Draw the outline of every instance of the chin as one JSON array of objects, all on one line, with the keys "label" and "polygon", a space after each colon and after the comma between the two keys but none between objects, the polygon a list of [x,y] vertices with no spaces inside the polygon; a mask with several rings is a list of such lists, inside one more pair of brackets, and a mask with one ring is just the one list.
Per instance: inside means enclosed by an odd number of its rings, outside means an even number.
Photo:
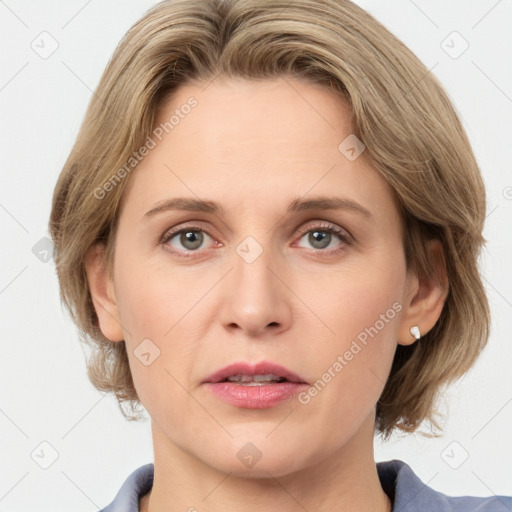
[{"label": "chin", "polygon": [[[226,441],[227,445],[221,446],[217,445],[217,449],[210,451],[207,458],[204,452],[199,454],[204,462],[216,470],[242,478],[260,478],[264,479],[281,477],[301,470],[313,464],[315,460],[321,458],[319,454],[310,453],[304,448],[314,449],[310,444],[289,434],[285,436],[276,436],[272,439],[274,433],[268,436],[269,428],[263,433],[253,431],[245,435],[235,437]],[[212,439],[211,443],[218,443],[218,438],[216,442]]]},{"label": "chin", "polygon": [[213,461],[213,467],[217,470],[227,474],[233,477],[255,479],[266,479],[279,478],[290,474],[300,470],[307,466],[307,464],[302,465],[300,460],[295,459],[295,453],[291,453],[287,454],[281,453],[271,457],[263,455],[261,459],[251,464],[242,462],[238,459],[236,452],[234,456],[222,461],[217,460]]}]

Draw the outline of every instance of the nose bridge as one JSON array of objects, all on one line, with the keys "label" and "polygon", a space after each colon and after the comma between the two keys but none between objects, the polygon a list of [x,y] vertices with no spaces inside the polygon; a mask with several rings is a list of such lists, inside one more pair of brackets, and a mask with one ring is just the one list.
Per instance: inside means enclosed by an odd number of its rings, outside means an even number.
[{"label": "nose bridge", "polygon": [[247,236],[236,246],[233,256],[233,268],[228,285],[230,289],[227,294],[228,298],[224,305],[225,321],[230,325],[235,324],[251,333],[257,333],[264,329],[270,324],[274,325],[278,324],[284,325],[287,321],[287,313],[288,307],[285,303],[286,294],[281,281],[274,276],[275,268],[280,266],[274,256],[270,237],[263,235]]},{"label": "nose bridge", "polygon": [[233,280],[237,293],[240,297],[249,296],[256,299],[261,295],[267,295],[266,300],[270,299],[274,292],[273,274],[270,270],[275,262],[275,258],[272,253],[271,242],[269,238],[259,235],[257,240],[255,236],[249,235],[244,238],[235,248],[236,256],[234,259],[234,267],[235,265]]}]

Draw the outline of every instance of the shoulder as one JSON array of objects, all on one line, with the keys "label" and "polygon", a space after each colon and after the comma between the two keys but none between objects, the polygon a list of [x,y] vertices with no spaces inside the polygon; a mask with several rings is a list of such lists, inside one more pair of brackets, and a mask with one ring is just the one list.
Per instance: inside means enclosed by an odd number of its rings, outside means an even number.
[{"label": "shoulder", "polygon": [[393,512],[424,512],[429,510],[439,512],[510,512],[512,508],[512,496],[500,496],[480,497],[466,496],[454,497],[446,495],[431,488],[422,482],[419,478],[405,462],[398,460],[377,463],[377,469],[383,490],[394,500]]},{"label": "shoulder", "polygon": [[126,479],[112,502],[106,507],[100,510],[100,512],[139,512],[139,499],[151,489],[153,484],[154,468],[153,462],[140,467],[131,473]]}]

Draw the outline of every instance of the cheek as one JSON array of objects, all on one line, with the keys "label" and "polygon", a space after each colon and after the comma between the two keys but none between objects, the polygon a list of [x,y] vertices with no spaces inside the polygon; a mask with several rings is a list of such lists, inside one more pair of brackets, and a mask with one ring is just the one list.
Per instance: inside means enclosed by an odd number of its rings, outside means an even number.
[{"label": "cheek", "polygon": [[[172,410],[184,410],[187,406],[187,395],[184,389],[190,387],[189,379],[200,355],[198,349],[203,327],[201,321],[205,318],[202,299],[218,280],[218,276],[213,272],[206,276],[204,270],[196,270],[189,268],[173,268],[164,257],[159,257],[157,262],[142,258],[126,258],[119,262],[116,278],[116,294],[118,298],[118,309],[124,333],[134,384],[141,402],[152,413],[162,407],[165,412],[172,402]],[[158,404],[161,398],[165,403]]]},{"label": "cheek", "polygon": [[119,298],[118,305],[123,327],[127,332],[132,344],[137,342],[133,335],[163,340],[172,334],[186,318],[187,313],[208,289],[209,284],[203,275],[198,272],[191,272],[175,267],[165,261],[165,257],[160,256],[155,264],[150,257],[146,260],[142,259],[125,260],[125,264],[120,266],[120,270],[117,275],[117,281],[116,292]]},{"label": "cheek", "polygon": [[[324,324],[321,328],[324,334],[316,337],[321,343],[321,351],[317,344],[309,354],[312,367],[316,369],[317,394],[312,397],[318,404],[322,403],[326,410],[340,411],[340,421],[345,422],[350,416],[367,414],[380,395],[387,379],[397,344],[399,321],[403,306],[398,300],[402,295],[405,271],[395,259],[395,264],[383,265],[381,260],[378,265],[365,264],[364,268],[357,266],[339,273],[331,273],[329,285],[321,284],[322,292],[311,293],[304,284],[301,294],[312,298],[311,309],[318,313]],[[353,417],[347,424],[357,424]]]},{"label": "cheek", "polygon": [[398,301],[402,297],[405,284],[405,270],[396,260],[384,266],[380,255],[380,261],[373,261],[369,258],[331,272],[320,280],[316,279],[305,280],[303,276],[296,281],[295,285],[301,297],[307,298],[307,303],[323,322],[324,338],[333,341],[332,346],[337,350],[345,346],[358,337],[364,344],[365,338],[372,339],[377,338],[384,341],[396,335],[398,319],[402,306]]},{"label": "cheek", "polygon": [[322,443],[327,451],[331,450],[333,445],[341,446],[351,438],[369,416],[373,416],[375,406],[384,388],[391,366],[396,348],[397,325],[400,312],[400,304],[391,301],[391,297],[375,295],[370,298],[342,302],[345,310],[333,309],[331,317],[337,333],[332,343],[322,343],[322,351],[317,348],[309,353],[309,361],[316,371],[310,387],[299,399],[301,413],[296,417],[304,418],[310,431],[322,432]]}]

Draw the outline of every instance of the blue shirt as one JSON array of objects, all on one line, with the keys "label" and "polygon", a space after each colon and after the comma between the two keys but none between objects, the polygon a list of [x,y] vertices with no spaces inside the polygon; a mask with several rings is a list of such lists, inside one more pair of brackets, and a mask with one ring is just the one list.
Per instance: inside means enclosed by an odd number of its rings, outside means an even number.
[{"label": "blue shirt", "polygon": [[[377,463],[378,475],[383,489],[393,502],[392,512],[512,512],[512,497],[506,496],[478,497],[451,497],[434,490],[423,483],[405,462],[398,460]],[[152,489],[154,467],[151,463],[140,467],[128,476],[112,503],[99,512],[139,512],[138,504],[140,498]]]}]

